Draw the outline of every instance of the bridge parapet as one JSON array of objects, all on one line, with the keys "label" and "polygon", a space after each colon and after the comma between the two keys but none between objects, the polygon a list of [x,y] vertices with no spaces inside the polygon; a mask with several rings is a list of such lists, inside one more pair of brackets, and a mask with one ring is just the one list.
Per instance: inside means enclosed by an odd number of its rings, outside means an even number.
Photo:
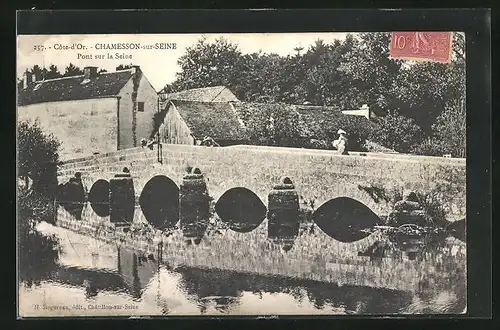
[{"label": "bridge parapet", "polygon": [[366,191],[377,189],[387,192],[409,190],[436,194],[441,199],[450,219],[457,219],[465,216],[466,206],[466,171],[465,160],[449,159],[437,157],[424,157],[403,155],[355,154],[348,156],[338,155],[329,151],[301,149],[246,146],[220,148],[180,145],[169,145],[163,144],[162,165],[157,161],[157,149],[137,148],[67,162],[60,167],[60,182],[80,170],[88,189],[98,179],[109,179],[113,173],[121,172],[124,166],[129,169],[134,180],[136,194],[140,194],[145,184],[155,175],[165,175],[179,185],[186,167],[199,167],[206,178],[209,192],[214,199],[218,199],[225,191],[235,187],[244,187],[253,191],[267,205],[267,195],[279,178],[285,175],[291,178],[295,185],[300,197],[301,204],[319,206],[332,198],[343,196],[354,198],[364,203],[378,214],[388,214],[391,206],[376,200]]}]

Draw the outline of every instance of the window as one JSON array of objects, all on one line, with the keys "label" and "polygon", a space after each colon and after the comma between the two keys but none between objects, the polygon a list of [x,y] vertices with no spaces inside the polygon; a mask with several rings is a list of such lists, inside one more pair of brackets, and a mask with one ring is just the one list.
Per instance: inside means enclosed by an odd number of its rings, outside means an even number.
[{"label": "window", "polygon": [[144,112],[144,102],[138,102],[138,112]]}]

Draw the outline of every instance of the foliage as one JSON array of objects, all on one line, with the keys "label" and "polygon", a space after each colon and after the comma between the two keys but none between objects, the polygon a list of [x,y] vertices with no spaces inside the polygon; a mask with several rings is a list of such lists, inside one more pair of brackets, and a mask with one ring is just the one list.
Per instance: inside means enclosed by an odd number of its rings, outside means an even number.
[{"label": "foliage", "polygon": [[449,104],[459,102],[465,97],[465,40],[463,35],[459,33],[455,33],[453,43],[453,57],[452,62],[447,64],[431,62],[420,62],[402,67],[399,73],[395,78],[397,82],[396,87],[393,92],[399,100],[395,107],[400,110],[401,114],[414,119],[418,125],[422,127],[427,136],[431,136],[433,133],[432,127],[436,120],[445,109],[453,105]]},{"label": "foliage", "polygon": [[465,157],[466,137],[466,115],[465,111],[464,100],[460,100],[457,102],[449,102],[444,111],[438,117],[435,124],[432,126],[435,133],[435,138],[442,143],[444,153],[448,153],[455,157]]},{"label": "foliage", "polygon": [[298,112],[290,111],[290,107],[282,103],[278,103],[268,106],[261,104],[253,103],[251,107],[245,116],[247,119],[247,128],[250,140],[253,144],[264,145],[290,147],[299,147],[303,145],[303,141],[306,136],[306,129],[300,120]]},{"label": "foliage", "polygon": [[[34,77],[42,80],[51,79],[58,79],[56,78],[75,76],[84,74],[83,70],[71,63],[65,68],[64,73],[61,73],[56,65],[52,64],[48,68],[42,68],[38,65],[34,65],[31,69],[27,70],[32,73]],[[108,71],[104,69],[99,69],[98,71],[100,74]]]},{"label": "foliage", "polygon": [[384,146],[399,152],[407,153],[411,152],[413,147],[422,141],[422,132],[419,126],[410,118],[405,117],[393,112],[389,112],[386,116],[374,118],[374,120],[378,127],[371,132],[371,139],[380,143]]},{"label": "foliage", "polygon": [[241,54],[236,45],[229,42],[223,38],[218,38],[215,43],[207,43],[205,39],[200,39],[194,46],[186,48],[186,53],[179,58],[178,63],[182,70],[178,75],[178,79],[170,86],[177,91],[194,88],[215,86],[220,85],[228,86],[237,96],[241,96],[242,90],[241,81],[242,75],[240,69],[242,65],[243,61]]},{"label": "foliage", "polygon": [[32,73],[36,80],[37,78],[42,79],[52,79],[59,78],[63,76],[55,65],[50,65],[48,70],[45,68],[42,69],[39,65],[34,65],[29,71]]},{"label": "foliage", "polygon": [[446,153],[446,149],[442,141],[432,137],[428,138],[427,138],[420,143],[416,145],[412,148],[412,153],[419,155],[436,156],[442,156]]},{"label": "foliage", "polygon": [[[209,44],[204,38],[188,49],[179,61],[181,68],[176,80],[164,88],[172,92],[190,88],[225,85],[242,101],[297,104],[333,105],[343,109],[354,109],[366,103],[380,118],[394,111],[404,117],[395,119],[391,114],[387,120],[379,119],[386,125],[401,123],[404,127],[398,131],[405,133],[400,144],[393,130],[385,128],[371,140],[387,147],[396,146],[400,151],[407,152],[421,144],[420,151],[430,150],[430,143],[442,145],[454,155],[460,155],[463,136],[460,132],[465,127],[460,120],[464,120],[465,109],[457,106],[465,95],[465,40],[463,34],[453,33],[453,61],[448,64],[425,62],[412,63],[389,58],[390,33],[361,33],[356,35],[348,34],[346,38],[329,43],[318,40],[302,53],[285,56],[262,53],[242,54],[237,45],[221,39]],[[360,125],[352,123],[355,128],[347,128],[353,134],[350,138],[356,149],[361,148],[365,133],[356,133]],[[350,119],[345,119],[344,127],[350,126]],[[455,122],[449,123],[451,117]]]},{"label": "foliage", "polygon": [[131,64],[125,65],[127,64],[121,64],[116,67],[116,71],[131,69],[133,66],[132,62]]},{"label": "foliage", "polygon": [[20,280],[29,286],[37,283],[51,272],[55,268],[60,252],[57,238],[52,235],[43,235],[35,229],[36,225],[42,221],[53,222],[55,211],[53,205],[48,198],[32,191],[30,192],[23,190],[18,193],[18,214],[19,260],[19,270]]},{"label": "foliage", "polygon": [[369,104],[372,110],[378,115],[384,115],[389,109],[393,109],[396,98],[393,92],[398,83],[395,78],[400,70],[402,61],[389,58],[390,33],[360,33],[360,44],[353,44],[353,47],[348,51],[340,68],[347,76],[348,84],[347,82],[348,89],[358,93],[359,102]]},{"label": "foliage", "polygon": [[442,203],[438,197],[438,193],[436,192],[425,193],[417,192],[416,194],[418,201],[420,205],[427,215],[432,226],[444,228],[449,224],[446,218],[446,212],[442,204]]},{"label": "foliage", "polygon": [[57,167],[59,160],[58,149],[61,143],[52,135],[46,135],[42,130],[37,120],[33,123],[27,120],[19,121],[17,126],[18,156],[18,177],[27,182],[32,181],[31,190],[48,197],[54,197],[56,192],[57,184]]},{"label": "foliage", "polygon": [[363,117],[356,116],[340,115],[336,124],[331,128],[336,127],[341,128],[347,132],[348,142],[348,150],[355,151],[366,151],[366,142],[370,137],[374,131],[378,129],[378,124],[367,120]]},{"label": "foliage", "polygon": [[450,102],[451,106],[447,106],[444,112],[437,118],[436,122],[432,127],[434,135],[426,139],[421,143],[413,148],[413,152],[420,155],[439,156],[447,154],[451,155],[453,157],[458,157],[465,158],[466,154],[466,120],[465,107],[457,102],[453,103]]},{"label": "foliage", "polygon": [[[446,218],[446,211],[440,198],[440,189],[434,189],[429,192],[416,192],[415,195],[420,206],[424,210],[430,225],[434,227],[445,227],[449,224]],[[377,183],[372,183],[366,186],[358,185],[358,189],[365,192],[372,198],[375,203],[384,203],[392,208],[399,201],[403,200],[403,194],[402,190],[394,189],[387,189],[383,184]]]},{"label": "foliage", "polygon": [[68,77],[82,75],[84,74],[83,70],[70,63],[65,69],[64,77]]}]

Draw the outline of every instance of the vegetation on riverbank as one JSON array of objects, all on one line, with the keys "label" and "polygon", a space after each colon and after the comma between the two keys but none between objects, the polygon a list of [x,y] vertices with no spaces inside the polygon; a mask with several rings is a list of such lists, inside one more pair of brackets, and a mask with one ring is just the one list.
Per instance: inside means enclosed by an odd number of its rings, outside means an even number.
[{"label": "vegetation on riverbank", "polygon": [[57,167],[59,142],[52,136],[44,134],[36,122],[22,121],[18,123],[18,173],[19,183],[17,192],[17,223],[19,242],[19,270],[20,280],[29,286],[37,283],[54,269],[60,252],[57,238],[52,235],[43,235],[34,228],[42,221],[54,224],[55,214],[54,196],[56,192],[57,182]]}]

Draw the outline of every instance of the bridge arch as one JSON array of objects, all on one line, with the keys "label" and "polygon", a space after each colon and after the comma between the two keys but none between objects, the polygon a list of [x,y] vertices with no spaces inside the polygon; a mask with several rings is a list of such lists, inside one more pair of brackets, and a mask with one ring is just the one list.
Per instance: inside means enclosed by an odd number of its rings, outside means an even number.
[{"label": "bridge arch", "polygon": [[215,206],[215,210],[221,220],[228,225],[231,230],[242,233],[250,232],[257,228],[264,220],[266,216],[267,209],[259,197],[252,190],[242,187],[235,187],[228,190],[220,197]]},{"label": "bridge arch", "polygon": [[90,190],[88,194],[88,200],[90,203],[92,209],[98,216],[105,217],[110,214],[109,205],[109,192],[110,186],[108,181],[103,179],[98,179],[100,180],[95,181]]},{"label": "bridge arch", "polygon": [[147,221],[156,228],[161,229],[165,229],[173,226],[179,221],[179,188],[175,182],[165,175],[157,175],[153,177],[145,184],[143,189],[139,198],[139,204],[144,215]]}]

